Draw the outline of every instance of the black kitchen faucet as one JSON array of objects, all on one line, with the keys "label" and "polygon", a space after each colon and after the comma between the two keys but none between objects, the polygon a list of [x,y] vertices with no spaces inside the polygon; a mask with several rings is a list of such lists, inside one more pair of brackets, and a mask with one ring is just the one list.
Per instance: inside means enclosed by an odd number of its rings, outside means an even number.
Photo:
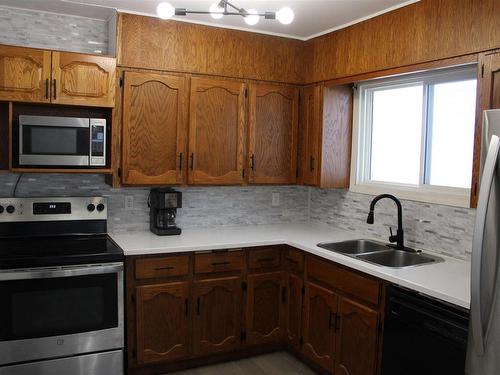
[{"label": "black kitchen faucet", "polygon": [[380,200],[386,198],[393,200],[397,206],[398,222],[398,226],[396,235],[393,235],[391,227],[390,230],[390,234],[389,241],[392,243],[396,242],[395,248],[399,250],[406,250],[404,246],[404,232],[402,226],[402,207],[401,203],[398,198],[390,194],[382,194],[375,197],[372,201],[370,205],[370,211],[367,218],[367,224],[374,224],[374,211],[376,203]]}]

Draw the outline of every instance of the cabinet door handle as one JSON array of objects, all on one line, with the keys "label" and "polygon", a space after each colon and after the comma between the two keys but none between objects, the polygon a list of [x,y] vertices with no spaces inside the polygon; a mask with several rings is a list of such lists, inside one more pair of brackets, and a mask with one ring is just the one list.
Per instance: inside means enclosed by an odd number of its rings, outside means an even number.
[{"label": "cabinet door handle", "polygon": [[182,171],[183,154],[184,153],[180,153],[179,156],[179,171]]},{"label": "cabinet door handle", "polygon": [[191,153],[190,160],[190,169],[193,170],[194,170],[194,153]]},{"label": "cabinet door handle", "polygon": [[55,101],[57,99],[57,95],[56,92],[57,86],[56,79],[53,79],[53,97]]},{"label": "cabinet door handle", "polygon": [[197,298],[197,303],[196,307],[197,315],[200,315],[200,297]]},{"label": "cabinet door handle", "polygon": [[155,271],[166,270],[170,270],[175,268],[172,266],[165,266],[163,267],[155,267],[154,269]]},{"label": "cabinet door handle", "polygon": [[310,158],[310,171],[314,171],[315,168],[314,167],[315,159],[312,155]]},{"label": "cabinet door handle", "polygon": [[251,160],[250,167],[252,172],[254,172],[255,168],[255,156],[256,155],[252,154],[250,160]]},{"label": "cabinet door handle", "polygon": [[284,286],[282,286],[282,303],[286,303],[287,295],[287,288]]},{"label": "cabinet door handle", "polygon": [[333,328],[335,332],[336,328],[336,314],[331,311],[330,311],[329,315],[328,328],[331,329]]},{"label": "cabinet door handle", "polygon": [[215,262],[211,263],[213,267],[214,266],[221,266],[228,265],[231,263],[227,261],[223,262]]},{"label": "cabinet door handle", "polygon": [[49,81],[48,77],[45,81],[45,98],[48,99],[49,99]]}]

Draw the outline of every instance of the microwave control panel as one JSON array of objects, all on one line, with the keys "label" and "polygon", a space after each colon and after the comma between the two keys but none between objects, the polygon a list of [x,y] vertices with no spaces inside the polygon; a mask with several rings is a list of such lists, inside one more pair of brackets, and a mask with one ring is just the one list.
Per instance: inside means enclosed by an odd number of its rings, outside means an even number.
[{"label": "microwave control panel", "polygon": [[106,119],[90,119],[90,166],[106,166]]}]

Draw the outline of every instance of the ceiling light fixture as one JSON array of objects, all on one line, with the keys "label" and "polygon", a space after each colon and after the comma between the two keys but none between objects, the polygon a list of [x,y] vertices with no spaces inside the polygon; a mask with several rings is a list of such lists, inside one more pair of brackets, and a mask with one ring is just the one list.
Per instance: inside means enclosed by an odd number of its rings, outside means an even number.
[{"label": "ceiling light fixture", "polygon": [[277,20],[283,24],[290,24],[294,19],[294,13],[292,9],[288,7],[282,8],[276,12],[269,12],[259,13],[254,9],[245,10],[244,8],[239,8],[231,3],[227,0],[222,0],[211,5],[208,11],[192,11],[185,8],[174,8],[170,3],[162,2],[157,6],[157,13],[160,18],[164,19],[168,19],[174,16],[186,16],[189,14],[209,14],[215,19],[219,19],[225,16],[240,16],[244,18],[245,22],[249,25],[254,25],[258,23],[261,16],[265,19]]}]

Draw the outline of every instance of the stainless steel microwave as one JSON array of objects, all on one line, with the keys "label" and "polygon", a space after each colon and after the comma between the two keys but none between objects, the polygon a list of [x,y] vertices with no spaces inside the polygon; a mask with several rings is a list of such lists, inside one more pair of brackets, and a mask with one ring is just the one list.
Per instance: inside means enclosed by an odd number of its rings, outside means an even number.
[{"label": "stainless steel microwave", "polygon": [[106,119],[98,118],[83,118],[43,116],[19,115],[19,166],[69,166],[90,167],[106,165]]}]

